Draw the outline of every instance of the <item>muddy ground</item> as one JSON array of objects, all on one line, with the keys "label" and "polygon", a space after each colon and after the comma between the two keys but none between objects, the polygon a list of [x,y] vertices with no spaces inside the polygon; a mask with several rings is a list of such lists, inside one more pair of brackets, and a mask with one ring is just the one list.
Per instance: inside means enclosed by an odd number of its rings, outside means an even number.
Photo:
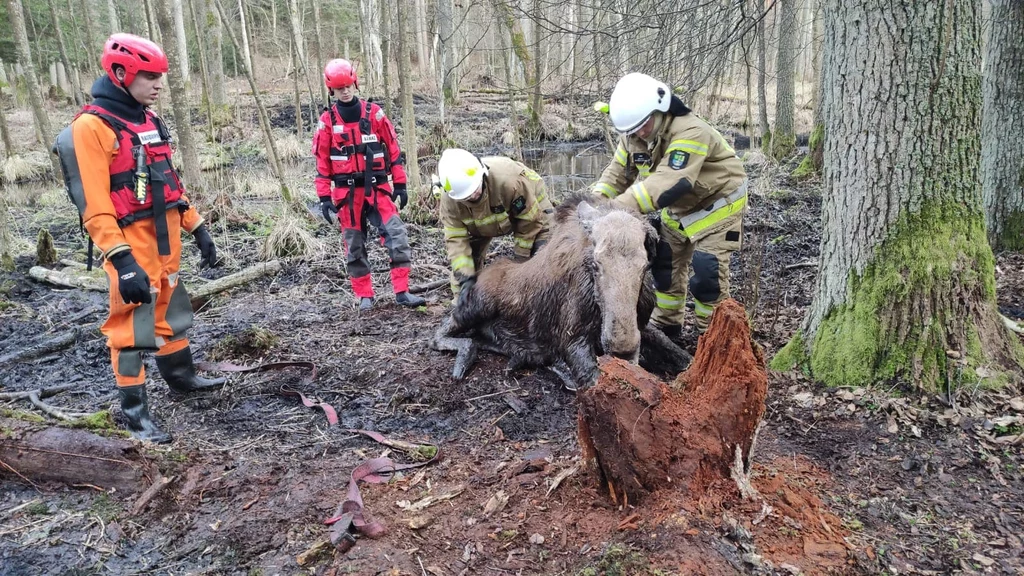
[{"label": "muddy ground", "polygon": [[[170,397],[150,360],[151,402],[158,419],[176,437],[173,445],[150,449],[173,482],[139,513],[131,511],[138,495],[113,493],[87,486],[30,485],[0,471],[0,574],[748,574],[1022,574],[1024,405],[1018,391],[964,387],[953,399],[925,396],[899,381],[887,389],[827,389],[796,373],[770,373],[767,412],[754,457],[753,484],[762,497],[745,502],[732,482],[717,484],[701,495],[660,494],[636,506],[616,506],[586,466],[553,483],[578,464],[575,397],[544,371],[507,374],[502,360],[485,354],[463,383],[450,378],[453,357],[429,350],[427,339],[449,308],[447,287],[427,292],[428,306],[414,311],[395,306],[391,297],[383,250],[372,250],[379,301],[370,313],[357,314],[344,271],[340,236],[324,223],[307,225],[322,245],[310,257],[286,260],[283,273],[220,296],[199,310],[191,338],[199,358],[247,364],[295,359],[317,363],[316,380],[296,369],[233,376],[222,391],[185,398]],[[80,258],[84,246],[73,211],[57,189],[37,185],[24,191],[13,208],[22,249],[14,272],[0,274],[0,356],[75,328],[82,334],[75,346],[25,363],[6,364],[0,376],[3,391],[27,390],[64,382],[78,385],[49,402],[71,412],[117,411],[107,349],[97,329],[104,317],[105,294],[56,288],[28,279],[38,228],[52,232],[60,257]],[[755,340],[771,355],[791,337],[811,299],[819,237],[820,186],[815,181],[793,182],[788,175],[796,163],[771,167],[755,153],[746,157],[754,184],[743,249],[733,260],[733,293],[751,312]],[[353,467],[388,450],[368,438],[346,431],[359,428],[440,448],[442,460],[382,485],[363,485],[362,492],[369,513],[389,528],[381,539],[361,538],[348,553],[309,553],[329,535],[324,522],[343,498]],[[273,217],[272,200],[255,193],[238,193],[249,221],[216,224],[216,237],[227,257],[224,269],[197,272],[198,252],[189,246],[184,260],[185,282],[193,287],[256,262]],[[413,285],[446,277],[440,230],[410,225],[415,252]],[[1024,257],[1011,254],[998,256],[1000,303],[1009,311],[1024,309]],[[278,393],[286,384],[335,407],[342,424],[329,428],[324,413]],[[0,404],[9,416],[40,415],[25,401]],[[312,173],[311,162],[299,159],[288,171],[296,180]],[[445,498],[418,511],[414,504],[429,496]],[[413,461],[401,450],[389,450],[395,461]],[[501,242],[496,254],[510,253],[508,242]],[[697,338],[688,326],[691,352]],[[485,126],[488,115],[471,121]]]}]

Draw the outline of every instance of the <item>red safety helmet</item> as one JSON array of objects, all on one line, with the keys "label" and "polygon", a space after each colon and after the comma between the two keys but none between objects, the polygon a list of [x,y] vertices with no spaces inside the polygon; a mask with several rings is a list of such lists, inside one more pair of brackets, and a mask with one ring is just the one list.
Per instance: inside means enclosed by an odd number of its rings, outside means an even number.
[{"label": "red safety helmet", "polygon": [[[161,48],[153,42],[147,39],[127,33],[115,33],[109,37],[104,47],[101,63],[103,68],[115,84],[123,84],[126,88],[131,83],[139,72],[167,73],[169,68],[167,57]],[[125,71],[123,83],[118,80],[114,72],[114,65],[121,65]]]},{"label": "red safety helmet", "polygon": [[358,89],[358,81],[355,69],[349,61],[344,59],[333,59],[326,64],[324,71],[324,79],[326,87],[331,90],[343,88],[354,84]]}]

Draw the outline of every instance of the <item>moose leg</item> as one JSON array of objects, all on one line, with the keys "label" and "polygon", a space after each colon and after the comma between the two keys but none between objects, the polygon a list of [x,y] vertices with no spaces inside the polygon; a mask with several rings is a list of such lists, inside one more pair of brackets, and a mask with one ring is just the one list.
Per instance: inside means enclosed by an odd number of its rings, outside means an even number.
[{"label": "moose leg", "polygon": [[432,349],[440,351],[453,351],[457,353],[452,375],[457,380],[463,379],[475,363],[478,347],[472,337],[460,337],[451,335],[459,332],[451,318],[445,319],[428,344]]},{"label": "moose leg", "polygon": [[641,341],[639,362],[640,366],[652,373],[669,375],[673,377],[687,368],[692,360],[692,356],[688,352],[677,345],[659,329],[651,325],[647,325],[641,331]]},{"label": "moose leg", "polygon": [[560,379],[565,388],[571,391],[577,391],[578,386],[572,375],[571,371],[566,362],[562,360],[558,360],[554,364],[547,367],[552,373]]},{"label": "moose leg", "polygon": [[596,383],[599,371],[595,352],[592,346],[584,340],[576,340],[569,345],[565,355],[565,361],[577,386],[577,387],[588,388],[592,386]]}]

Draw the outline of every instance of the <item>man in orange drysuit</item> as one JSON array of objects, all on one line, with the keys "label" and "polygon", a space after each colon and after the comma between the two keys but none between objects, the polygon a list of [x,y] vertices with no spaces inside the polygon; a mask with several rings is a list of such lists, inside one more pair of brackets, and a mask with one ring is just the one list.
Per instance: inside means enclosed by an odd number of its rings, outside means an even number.
[{"label": "man in orange drysuit", "polygon": [[149,410],[142,351],[156,351],[156,365],[172,391],[183,393],[220,387],[226,381],[222,378],[211,380],[197,376],[186,332],[194,320],[189,297],[179,279],[182,229],[192,234],[202,254],[201,266],[214,266],[217,260],[214,243],[195,207],[190,206],[171,160],[170,134],[160,119],[147,108],[158,99],[169,63],[160,47],[148,40],[129,34],[113,34],[106,42],[101,63],[107,75],[98,79],[91,88],[94,99],[59,136],[55,148],[64,170],[68,191],[79,210],[86,230],[105,258],[104,268],[109,278],[110,312],[100,331],[106,336],[122,409],[133,437],[157,443],[169,443],[172,437],[154,424]]}]

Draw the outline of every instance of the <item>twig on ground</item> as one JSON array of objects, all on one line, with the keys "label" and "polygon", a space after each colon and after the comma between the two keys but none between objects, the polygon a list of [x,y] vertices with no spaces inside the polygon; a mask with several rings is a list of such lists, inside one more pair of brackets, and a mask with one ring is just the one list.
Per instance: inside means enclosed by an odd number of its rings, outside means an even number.
[{"label": "twig on ground", "polygon": [[[41,491],[37,485],[29,479],[23,475],[11,466],[2,460],[0,460],[0,466],[1,466],[16,475],[23,480],[32,486],[36,491],[41,493]],[[17,509],[10,510],[8,513],[15,511]]]},{"label": "twig on ground", "polygon": [[36,389],[29,391],[0,393],[0,400],[7,400],[24,399],[29,398],[31,394],[35,393],[39,399],[49,398],[74,387],[76,385],[69,383],[47,388]]},{"label": "twig on ground", "polygon": [[72,414],[66,413],[61,410],[42,401],[35,391],[31,391],[28,397],[32,404],[47,414],[61,420],[71,421],[89,415],[84,413],[74,413]]}]

